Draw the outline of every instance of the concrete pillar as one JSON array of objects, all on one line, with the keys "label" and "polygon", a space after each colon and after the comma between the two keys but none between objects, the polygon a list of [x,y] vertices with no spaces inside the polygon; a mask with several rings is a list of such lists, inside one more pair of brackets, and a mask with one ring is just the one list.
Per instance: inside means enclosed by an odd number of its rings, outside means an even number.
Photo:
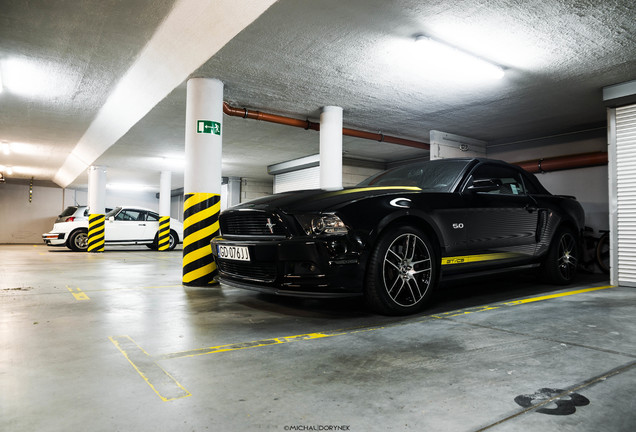
[{"label": "concrete pillar", "polygon": [[187,81],[186,124],[185,140],[184,207],[183,276],[183,284],[193,286],[207,286],[213,284],[217,271],[213,259],[210,240],[219,233],[218,216],[220,209],[221,177],[222,159],[223,82],[215,79],[201,78],[194,78]]},{"label": "concrete pillar", "polygon": [[164,251],[169,250],[170,242],[170,214],[171,192],[171,181],[172,175],[171,171],[162,171],[160,179],[159,217],[160,215],[158,236],[157,243],[157,247],[159,251]]},{"label": "concrete pillar", "polygon": [[343,118],[343,108],[335,106],[324,106],[320,118],[320,188],[329,190],[342,189],[342,140]]},{"label": "concrete pillar", "polygon": [[230,207],[240,204],[241,190],[241,177],[229,177],[228,182],[228,198],[227,202],[229,207]]},{"label": "concrete pillar", "polygon": [[[102,166],[90,166],[88,170],[88,195],[89,217],[89,227],[87,235],[87,248],[88,252],[103,252],[105,241],[105,202],[106,180],[106,169]],[[79,245],[77,240],[74,242]]]}]

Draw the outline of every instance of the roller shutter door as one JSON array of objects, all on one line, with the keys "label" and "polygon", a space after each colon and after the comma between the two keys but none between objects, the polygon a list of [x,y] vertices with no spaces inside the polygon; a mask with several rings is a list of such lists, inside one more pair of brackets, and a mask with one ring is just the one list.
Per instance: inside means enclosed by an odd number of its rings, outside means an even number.
[{"label": "roller shutter door", "polygon": [[278,193],[297,190],[301,190],[316,189],[320,188],[320,166],[313,167],[275,175],[274,180],[274,187],[273,189],[274,193]]},{"label": "roller shutter door", "polygon": [[617,257],[618,279],[619,285],[636,287],[636,104],[624,107],[616,108],[616,171],[617,237]]}]

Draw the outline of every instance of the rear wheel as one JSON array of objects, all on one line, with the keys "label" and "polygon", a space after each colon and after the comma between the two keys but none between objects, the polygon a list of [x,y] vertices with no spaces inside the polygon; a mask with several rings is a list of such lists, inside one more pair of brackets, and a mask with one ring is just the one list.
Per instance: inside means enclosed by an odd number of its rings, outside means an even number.
[{"label": "rear wheel", "polygon": [[420,311],[425,305],[432,292],[437,279],[438,265],[434,250],[428,237],[420,230],[411,226],[392,229],[382,236],[372,253],[368,265],[365,288],[365,298],[369,306],[379,313],[391,315],[405,315]]},{"label": "rear wheel", "polygon": [[71,250],[79,252],[87,250],[88,246],[88,236],[86,230],[75,230],[71,235],[68,240],[67,245]]},{"label": "rear wheel", "polygon": [[609,233],[605,232],[600,238],[598,242],[596,250],[596,254],[597,262],[599,266],[604,273],[609,273],[610,267],[609,259],[610,255]]},{"label": "rear wheel", "polygon": [[[169,234],[169,245],[167,250],[171,251],[172,250],[177,246],[178,242],[178,237],[175,231],[171,230]],[[158,233],[157,233],[154,240],[152,244],[146,245],[149,249],[157,251],[158,250]]]},{"label": "rear wheel", "polygon": [[543,274],[549,282],[562,285],[569,284],[575,279],[579,260],[579,244],[577,235],[570,228],[561,228],[555,235],[543,265]]},{"label": "rear wheel", "polygon": [[169,247],[168,250],[174,250],[178,243],[178,237],[175,231],[171,230],[170,233],[169,243]]}]

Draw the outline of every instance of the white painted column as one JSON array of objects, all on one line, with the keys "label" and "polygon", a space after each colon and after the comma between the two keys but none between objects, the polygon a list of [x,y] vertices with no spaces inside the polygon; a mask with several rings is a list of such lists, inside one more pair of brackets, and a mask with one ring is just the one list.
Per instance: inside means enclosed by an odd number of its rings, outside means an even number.
[{"label": "white painted column", "polygon": [[170,216],[171,192],[171,187],[172,171],[162,171],[160,178],[160,189],[159,208],[159,212],[160,216]]},{"label": "white painted column", "polygon": [[332,106],[324,106],[320,118],[320,188],[330,190],[342,189],[342,140],[343,118],[343,111],[342,107]]},{"label": "white painted column", "polygon": [[159,217],[160,215],[159,227],[159,231],[157,235],[157,249],[160,251],[165,251],[170,249],[170,214],[171,192],[171,181],[172,175],[171,171],[162,171],[160,178]]},{"label": "white painted column", "polygon": [[[106,169],[102,166],[90,166],[88,170],[88,195],[89,217],[89,228],[87,234],[86,250],[89,252],[103,252],[105,241],[105,205],[106,183]],[[73,240],[78,246],[80,242]]]},{"label": "white painted column", "polygon": [[88,170],[88,198],[89,214],[104,214],[105,212],[106,176],[106,168],[103,166],[90,166]]},{"label": "white painted column", "polygon": [[223,82],[215,79],[194,78],[187,81],[186,125],[185,140],[185,155],[186,161],[184,177],[184,232],[183,255],[183,284],[194,286],[206,286],[214,283],[216,268],[211,251],[210,240],[218,234],[218,216],[220,208],[222,158]]}]

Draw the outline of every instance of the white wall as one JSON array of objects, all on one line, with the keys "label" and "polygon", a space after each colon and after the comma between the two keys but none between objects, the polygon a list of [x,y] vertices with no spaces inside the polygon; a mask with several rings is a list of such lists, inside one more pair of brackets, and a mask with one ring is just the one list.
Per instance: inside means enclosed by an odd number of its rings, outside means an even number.
[{"label": "white wall", "polygon": [[260,197],[269,195],[273,194],[273,180],[268,181],[264,181],[247,178],[241,178],[241,203],[249,201]]},{"label": "white wall", "polygon": [[42,186],[36,183],[33,187],[32,199],[29,203],[29,182],[17,182],[9,179],[4,183],[0,183],[0,243],[39,243],[43,244],[41,236],[52,228],[54,220],[64,207],[62,188]]},{"label": "white wall", "polygon": [[[87,205],[87,190],[62,189],[48,182],[34,182],[32,201],[29,203],[29,182],[8,179],[5,183],[0,183],[0,243],[43,244],[41,235],[51,230],[55,220],[63,209],[70,205]],[[158,211],[159,200],[156,196],[156,192],[133,192],[106,190],[106,207],[114,207],[122,205],[135,205]],[[182,197],[172,197],[171,216],[179,220],[183,220],[182,203]]]},{"label": "white wall", "polygon": [[[608,170],[607,165],[552,172],[536,175],[541,182],[552,194],[574,195],[584,207],[586,214],[586,224],[596,230],[609,228],[608,185]],[[572,137],[557,143],[532,143],[532,146],[511,146],[489,147],[487,157],[495,159],[500,159],[510,162],[515,162],[560,156],[603,151],[607,151],[607,139],[603,137],[576,139]]]}]

